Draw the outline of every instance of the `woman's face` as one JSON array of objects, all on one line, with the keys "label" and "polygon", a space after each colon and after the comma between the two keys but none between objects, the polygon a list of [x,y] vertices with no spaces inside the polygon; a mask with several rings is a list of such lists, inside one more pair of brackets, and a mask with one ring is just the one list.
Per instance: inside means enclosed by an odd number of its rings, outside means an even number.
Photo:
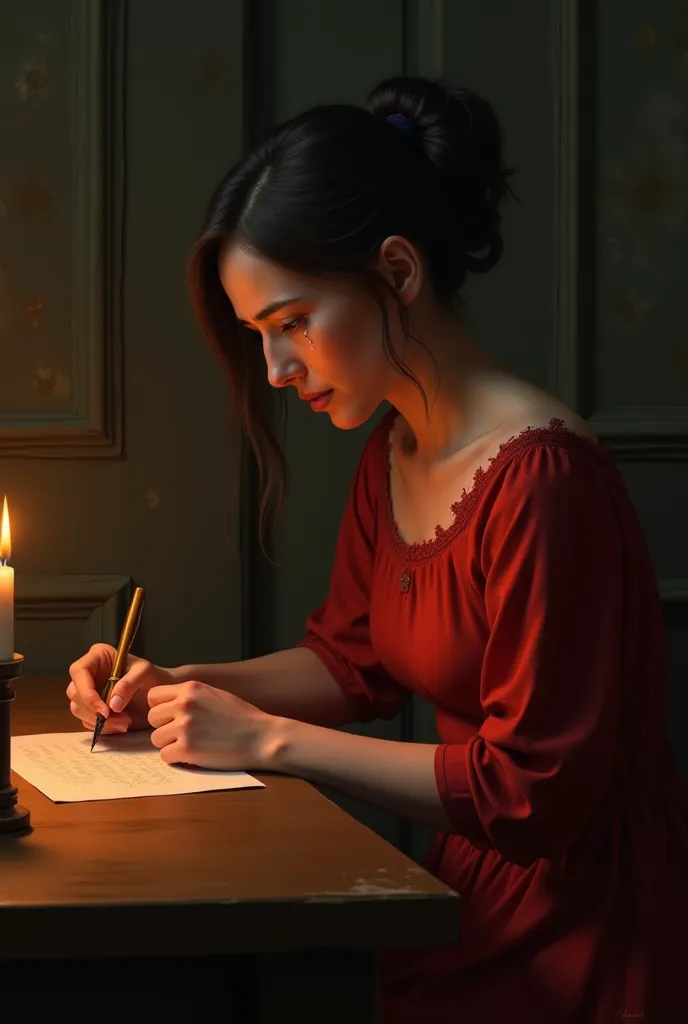
[{"label": "woman's face", "polygon": [[[330,393],[321,402],[311,401],[313,411],[327,411],[334,425],[342,429],[351,429],[365,422],[375,411],[388,392],[394,370],[383,352],[381,313],[374,300],[365,293],[348,284],[302,277],[248,253],[234,245],[221,254],[219,270],[221,282],[238,318],[256,333],[256,343],[261,339],[270,384],[275,387],[293,385],[303,398]],[[392,303],[390,310],[390,327],[394,341],[395,308]]]}]

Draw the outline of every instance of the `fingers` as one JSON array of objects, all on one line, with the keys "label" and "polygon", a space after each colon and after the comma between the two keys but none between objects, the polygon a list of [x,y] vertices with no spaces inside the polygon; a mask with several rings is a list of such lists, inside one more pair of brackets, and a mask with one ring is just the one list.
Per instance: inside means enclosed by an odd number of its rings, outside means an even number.
[{"label": "fingers", "polygon": [[160,756],[163,761],[169,764],[190,764],[189,753],[184,745],[177,740],[164,746],[160,752]]},{"label": "fingers", "polygon": [[67,697],[95,714],[101,714],[107,718],[111,709],[116,712],[121,711],[129,702],[136,691],[143,685],[154,681],[156,674],[155,666],[146,660],[130,656],[127,670],[120,680],[114,685],[109,701],[110,707],[101,699],[100,694],[112,670],[116,654],[115,648],[107,644],[99,643],[93,645],[85,655],[73,663],[69,669],[71,680],[67,690]]},{"label": "fingers", "polygon": [[156,674],[155,666],[149,661],[137,658],[131,662],[125,673],[115,685],[110,696],[109,704],[113,711],[120,712],[129,702],[133,696],[142,686],[147,685],[154,681]]},{"label": "fingers", "polygon": [[110,645],[98,643],[93,645],[85,655],[70,665],[69,672],[71,680],[68,696],[94,713],[100,713],[107,717],[109,710],[106,704],[102,701],[98,692],[98,686],[102,687],[109,676],[116,652]]},{"label": "fingers", "polygon": [[176,741],[178,737],[179,730],[177,724],[172,721],[154,730],[151,734],[151,741],[157,748],[162,748]]},{"label": "fingers", "polygon": [[[122,733],[127,731],[131,724],[131,718],[127,713],[119,715],[113,713],[105,722],[102,730],[102,734]],[[70,703],[70,712],[81,721],[85,729],[92,731],[95,727],[96,721],[96,717],[91,710],[71,700]]]},{"label": "fingers", "polygon": [[148,693],[148,703],[151,708],[155,706],[175,699],[190,700],[192,701],[200,695],[201,691],[208,688],[202,682],[193,680],[180,683],[152,686]]},{"label": "fingers", "polygon": [[151,708],[147,715],[148,723],[154,728],[158,728],[172,721],[179,716],[179,708],[171,701],[167,701],[166,703],[157,705]]}]

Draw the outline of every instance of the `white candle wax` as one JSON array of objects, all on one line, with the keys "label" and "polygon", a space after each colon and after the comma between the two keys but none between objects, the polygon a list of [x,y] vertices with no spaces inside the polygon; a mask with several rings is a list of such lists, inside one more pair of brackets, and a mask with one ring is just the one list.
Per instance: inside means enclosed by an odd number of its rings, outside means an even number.
[{"label": "white candle wax", "polygon": [[2,520],[0,526],[0,661],[11,661],[14,656],[14,569],[5,563],[11,553],[11,546],[9,518],[6,495],[3,504]]},{"label": "white candle wax", "polygon": [[8,565],[0,565],[0,661],[9,661],[13,659],[14,653],[14,569]]}]

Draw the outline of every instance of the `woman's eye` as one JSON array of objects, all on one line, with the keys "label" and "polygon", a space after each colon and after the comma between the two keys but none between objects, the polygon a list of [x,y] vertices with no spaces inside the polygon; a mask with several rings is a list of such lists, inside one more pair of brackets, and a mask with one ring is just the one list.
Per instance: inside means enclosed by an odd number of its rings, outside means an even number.
[{"label": "woman's eye", "polygon": [[306,319],[304,316],[300,316],[282,325],[281,329],[283,333],[290,333],[296,330],[300,327],[306,325]]}]

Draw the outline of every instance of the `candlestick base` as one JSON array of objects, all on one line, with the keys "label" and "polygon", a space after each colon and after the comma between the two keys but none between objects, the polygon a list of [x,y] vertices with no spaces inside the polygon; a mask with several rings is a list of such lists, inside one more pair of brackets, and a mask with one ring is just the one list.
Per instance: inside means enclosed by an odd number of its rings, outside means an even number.
[{"label": "candlestick base", "polygon": [[10,773],[11,732],[10,727],[10,704],[15,698],[13,684],[19,676],[24,659],[23,655],[15,653],[11,661],[0,661],[0,834],[21,832],[30,829],[30,811],[17,804],[17,788],[11,784]]}]

